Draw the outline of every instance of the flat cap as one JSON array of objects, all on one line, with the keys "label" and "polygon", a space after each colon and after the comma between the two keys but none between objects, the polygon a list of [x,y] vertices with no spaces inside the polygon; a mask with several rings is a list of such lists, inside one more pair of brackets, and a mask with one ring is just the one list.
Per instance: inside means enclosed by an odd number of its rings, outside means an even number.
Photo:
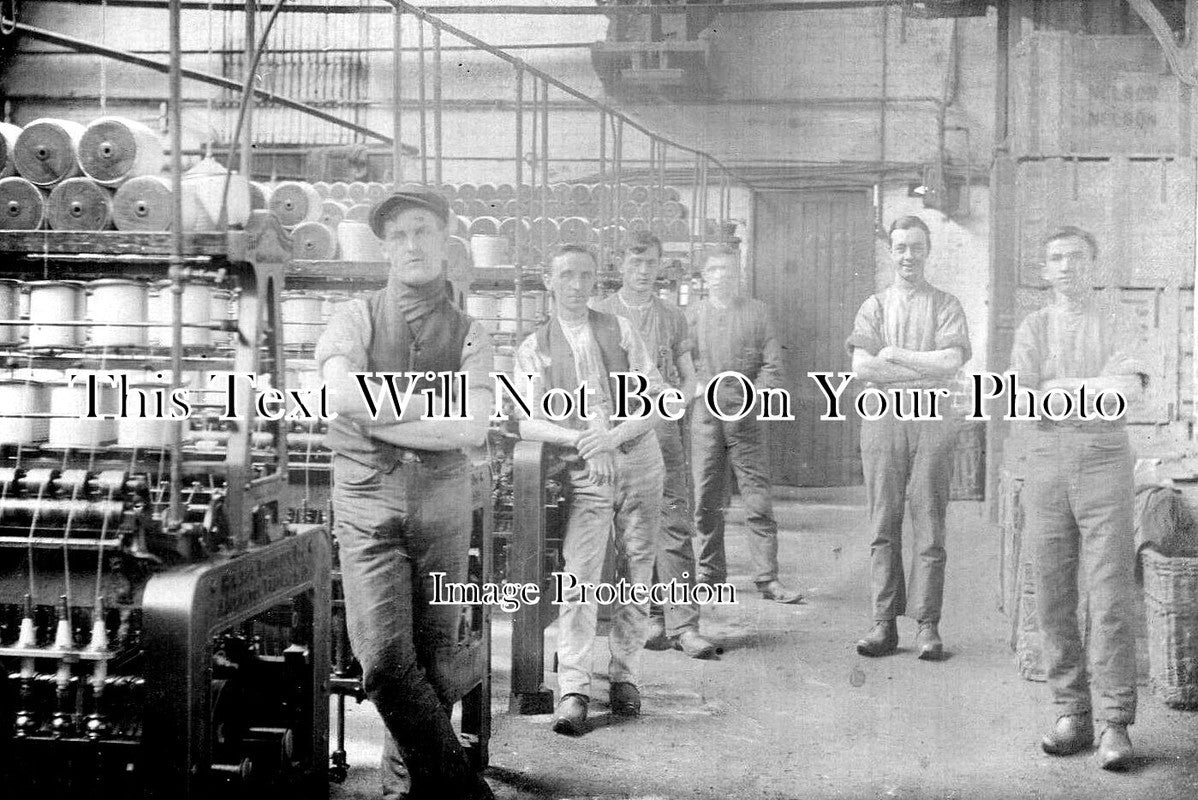
[{"label": "flat cap", "polygon": [[447,200],[433,189],[419,186],[411,187],[404,186],[379,202],[370,210],[369,223],[376,236],[382,239],[384,223],[393,215],[406,208],[422,208],[436,214],[447,227],[451,218],[450,208]]}]

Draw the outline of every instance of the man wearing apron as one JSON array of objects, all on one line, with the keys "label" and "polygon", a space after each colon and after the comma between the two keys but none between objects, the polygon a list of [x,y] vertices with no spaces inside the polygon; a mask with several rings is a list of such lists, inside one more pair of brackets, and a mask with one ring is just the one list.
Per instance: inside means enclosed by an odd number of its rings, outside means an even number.
[{"label": "man wearing apron", "polygon": [[[871,580],[875,626],[856,646],[860,655],[881,656],[895,652],[898,644],[897,616],[906,614],[917,619],[916,652],[921,660],[939,660],[944,653],[939,631],[945,572],[945,521],[950,489],[957,424],[948,400],[938,403],[942,419],[898,419],[893,408],[876,420],[862,419],[861,450],[871,529]],[[894,284],[863,302],[846,344],[852,356],[852,369],[859,380],[865,380],[892,396],[894,390],[903,390],[905,413],[914,409],[915,392],[947,388],[957,371],[970,357],[971,351],[965,315],[958,299],[926,282],[924,269],[931,245],[929,229],[919,217],[907,216],[894,221],[889,232],[890,255],[895,267]],[[904,580],[902,525],[908,497],[912,519],[913,555],[909,587]]]},{"label": "man wearing apron", "polygon": [[[758,299],[742,297],[740,255],[729,247],[719,246],[707,252],[702,273],[709,294],[690,311],[691,333],[695,343],[696,385],[691,404],[692,466],[696,497],[696,548],[699,582],[718,583],[728,580],[724,540],[728,466],[731,462],[745,508],[754,583],[764,599],[788,604],[801,602],[803,595],[779,582],[777,524],[773,514],[769,460],[759,415],[763,410],[758,402],[745,418],[727,422],[710,413],[704,393],[714,377],[728,370],[743,375],[759,390],[783,387],[782,352],[766,305]],[[746,400],[741,384],[722,380],[715,398],[721,411],[732,416]]]},{"label": "man wearing apron", "polygon": [[[1124,417],[1080,419],[1080,391],[1088,394],[1087,412],[1093,415],[1093,397],[1103,391],[1116,392],[1128,402],[1139,400],[1148,375],[1129,350],[1134,336],[1119,327],[1109,305],[1096,296],[1091,284],[1098,247],[1091,233],[1069,225],[1054,231],[1045,239],[1044,277],[1053,289],[1053,303],[1025,317],[1015,335],[1010,366],[1022,388],[1030,389],[1059,416],[1067,393],[1077,399],[1079,408],[1063,420],[1019,423],[1029,464],[1020,496],[1026,513],[1024,535],[1032,550],[1036,602],[1050,687],[1059,719],[1040,744],[1048,754],[1066,755],[1090,748],[1094,740],[1094,720],[1086,655],[1078,622],[1079,578],[1088,601],[1091,618],[1089,652],[1098,701],[1100,765],[1107,769],[1124,769],[1134,756],[1127,729],[1135,720],[1137,699],[1134,630],[1133,462]],[[1111,417],[1115,415],[1110,402],[1104,404]]]},{"label": "man wearing apron", "polygon": [[[458,644],[461,608],[453,605],[429,605],[433,583],[430,573],[444,572],[446,584],[465,582],[471,524],[469,470],[463,449],[483,443],[491,399],[492,348],[484,329],[449,302],[445,260],[451,215],[444,199],[428,190],[416,189],[395,193],[372,209],[370,224],[381,240],[390,265],[387,287],[339,306],[317,346],[315,358],[328,387],[331,408],[340,415],[330,423],[326,444],[333,452],[333,510],[352,651],[362,666],[364,689],[383,717],[387,734],[383,763],[384,797],[400,798],[403,764],[410,777],[407,798],[493,798],[484,780],[471,769],[450,720],[453,699],[445,693],[452,678],[444,672]],[[383,410],[373,420],[352,372],[466,372],[470,420],[422,419],[427,411],[417,388],[407,409],[397,418],[379,378],[371,379],[370,387]]]},{"label": "man wearing apron", "polygon": [[[618,291],[592,304],[596,310],[626,318],[636,326],[667,384],[684,391],[692,390],[696,382],[687,322],[683,310],[657,297],[655,284],[662,259],[662,242],[651,233],[641,232],[634,235],[622,262],[623,284]],[[668,582],[672,580],[683,586],[690,584],[695,577],[695,561],[692,541],[694,534],[691,506],[689,469],[683,444],[681,421],[660,419],[655,428],[662,451],[665,469],[662,517],[656,550],[655,581]],[[645,646],[654,650],[677,649],[694,658],[708,658],[716,654],[714,645],[699,635],[699,606],[693,602],[651,607],[649,633]]]},{"label": "man wearing apron", "polygon": [[[615,546],[618,579],[651,585],[663,492],[663,463],[652,416],[620,422],[611,421],[616,394],[614,372],[636,372],[647,378],[647,397],[657,396],[665,386],[650,354],[629,320],[589,309],[599,269],[592,253],[577,245],[566,245],[551,259],[548,286],[554,297],[553,316],[520,344],[516,354],[516,382],[523,397],[535,398],[533,417],[520,422],[521,438],[559,445],[567,462],[566,488],[568,511],[563,548],[564,570],[580,583],[599,584],[610,540]],[[584,734],[591,691],[591,665],[599,611],[595,600],[580,602],[580,592],[566,585],[559,616],[557,645],[559,698],[553,730],[568,735]],[[648,603],[618,603],[609,636],[610,707],[613,714],[636,717],[642,708],[638,684],[640,654],[647,637]],[[582,418],[577,407],[567,418],[554,421],[541,412],[539,399],[552,388],[575,394],[585,386],[590,420]]]}]

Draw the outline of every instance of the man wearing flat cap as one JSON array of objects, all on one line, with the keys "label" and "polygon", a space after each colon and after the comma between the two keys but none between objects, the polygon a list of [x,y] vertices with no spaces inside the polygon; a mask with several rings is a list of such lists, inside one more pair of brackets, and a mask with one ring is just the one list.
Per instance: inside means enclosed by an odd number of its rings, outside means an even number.
[{"label": "man wearing flat cap", "polygon": [[[432,573],[445,573],[445,582],[465,582],[471,521],[468,463],[462,448],[480,445],[485,439],[491,394],[492,348],[483,328],[451,303],[445,278],[447,245],[452,217],[443,198],[423,188],[393,193],[374,208],[369,219],[390,264],[387,287],[343,304],[330,320],[314,354],[338,418],[330,421],[326,444],[333,452],[333,508],[351,646],[363,670],[364,689],[382,716],[388,733],[383,759],[383,797],[402,797],[400,754],[409,774],[408,798],[493,798],[487,784],[470,766],[451,723],[446,667],[457,643],[460,607],[432,604]],[[401,416],[388,407],[372,418],[352,373],[465,372],[472,419],[427,419],[420,380]],[[377,382],[371,389],[384,398],[387,390]]]}]

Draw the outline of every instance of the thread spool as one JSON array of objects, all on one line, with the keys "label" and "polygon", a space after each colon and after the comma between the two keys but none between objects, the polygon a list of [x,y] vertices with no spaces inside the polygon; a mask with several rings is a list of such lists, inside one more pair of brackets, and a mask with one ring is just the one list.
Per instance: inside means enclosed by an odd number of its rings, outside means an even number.
[{"label": "thread spool", "polygon": [[79,143],[86,128],[82,124],[69,120],[50,118],[41,118],[30,123],[23,128],[14,147],[14,160],[17,173],[37,186],[49,188],[66,178],[81,174],[81,170],[77,155]]},{"label": "thread spool", "polygon": [[589,186],[584,184],[576,184],[570,187],[570,191],[569,200],[576,206],[586,206],[590,205],[592,198],[591,190]]},{"label": "thread spool", "polygon": [[630,201],[639,204],[645,204],[650,201],[652,194],[649,186],[643,185],[633,185],[630,189],[627,195]]},{"label": "thread spool", "polygon": [[331,187],[330,183],[323,181],[318,181],[313,184],[313,187],[321,197],[326,199],[330,197],[330,191]]},{"label": "thread spool", "polygon": [[284,227],[292,227],[303,222],[319,220],[323,200],[310,184],[298,182],[283,182],[274,189],[269,201],[269,207]]},{"label": "thread spool", "polygon": [[[211,302],[210,317],[212,322],[220,322],[235,317],[231,308],[233,294],[229,289],[213,288],[211,292]],[[215,344],[222,345],[230,344],[234,334],[226,331],[213,331]]]},{"label": "thread spool", "polygon": [[584,244],[594,238],[594,230],[589,220],[581,217],[570,217],[561,221],[559,231],[559,239],[560,243],[577,244]]},{"label": "thread spool", "polygon": [[519,239],[527,243],[529,238],[530,226],[528,222],[521,218],[515,217],[511,217],[502,220],[499,225],[498,230],[498,234],[507,238],[511,241],[516,241],[519,232]]},{"label": "thread spool", "polygon": [[[117,419],[117,445],[123,447],[162,449],[169,443],[171,420],[166,418],[128,416]],[[128,383],[128,389],[144,392],[152,398],[155,392],[170,392],[170,384],[162,381],[141,381]],[[129,414],[139,414],[141,410],[139,401],[130,401]],[[152,401],[147,403],[147,413],[152,414],[157,410]],[[169,413],[169,406],[163,410]]]},{"label": "thread spool", "polygon": [[90,344],[94,347],[146,346],[149,329],[142,327],[111,325],[120,322],[146,322],[148,318],[148,286],[142,282],[125,279],[104,279],[90,282],[87,286],[87,319],[96,324],[90,330]]},{"label": "thread spool", "polygon": [[451,279],[458,277],[468,280],[471,261],[470,247],[467,241],[458,236],[450,236],[447,243],[446,259],[448,263],[448,274]]},{"label": "thread spool", "polygon": [[538,217],[532,221],[530,229],[530,235],[534,241],[538,242],[543,241],[547,247],[557,244],[560,240],[560,231],[558,221],[553,219],[542,217]]},{"label": "thread spool", "polygon": [[242,226],[248,221],[250,213],[250,200],[249,183],[246,177],[233,173],[230,177],[227,170],[212,158],[204,158],[182,177],[182,222],[184,231],[221,231],[221,209],[225,196],[225,186],[228,182],[228,191],[224,222],[231,226]]},{"label": "thread spool", "polygon": [[[209,326],[212,321],[212,287],[202,283],[185,283],[183,287],[182,306],[182,343],[184,347],[207,347],[213,344],[213,330],[208,327],[187,327],[192,326]],[[156,285],[151,293],[149,305],[149,321],[163,324],[149,329],[151,343],[163,347],[172,347],[173,296],[169,281],[163,281]]]},{"label": "thread spool", "polygon": [[0,229],[9,230],[36,230],[42,228],[45,223],[46,209],[46,195],[41,189],[26,179],[14,176],[0,178]]},{"label": "thread spool", "polygon": [[[77,381],[73,385],[52,386],[50,394],[50,410],[53,417],[49,420],[48,433],[49,444],[56,447],[89,448],[97,447],[113,441],[117,435],[116,419],[88,419],[83,417],[89,412],[90,393],[86,381]],[[117,389],[103,380],[96,380],[97,412],[104,414],[114,414],[118,409]]]},{"label": "thread spool", "polygon": [[14,154],[16,142],[22,130],[19,126],[7,123],[0,123],[0,178],[16,175],[16,169]]},{"label": "thread spool", "polygon": [[306,260],[330,260],[335,257],[337,246],[337,237],[333,229],[318,221],[300,223],[291,231],[292,241],[292,258]]},{"label": "thread spool", "polygon": [[515,295],[506,295],[499,298],[497,312],[498,321],[497,330],[501,332],[517,332],[518,322],[522,330],[527,333],[539,318],[541,298],[541,293],[528,292],[522,295],[521,304],[517,306]]},{"label": "thread spool", "polygon": [[363,262],[377,262],[386,260],[382,247],[382,243],[374,233],[368,224],[347,219],[338,227],[337,234],[343,260]]},{"label": "thread spool", "polygon": [[515,372],[515,360],[513,348],[505,346],[495,347],[493,360],[495,372],[500,374],[511,375]]},{"label": "thread spool", "polygon": [[661,204],[661,216],[668,221],[682,220],[685,216],[685,210],[681,203],[674,200],[668,200]]},{"label": "thread spool", "polygon": [[50,420],[45,418],[17,418],[20,414],[42,414],[49,406],[49,387],[41,381],[15,378],[0,380],[0,412],[8,416],[0,417],[0,445],[28,445],[43,441],[47,438]]},{"label": "thread spool", "polygon": [[330,184],[329,189],[328,198],[344,202],[349,200],[349,184],[339,181]]},{"label": "thread spool", "polygon": [[499,315],[498,306],[499,298],[493,294],[469,294],[465,301],[465,312],[477,321],[490,333],[494,333],[497,329],[497,319]]},{"label": "thread spool", "polygon": [[261,182],[250,182],[249,186],[251,210],[260,210],[264,209],[269,210],[269,206],[272,189],[269,185]]},{"label": "thread spool", "polygon": [[317,295],[300,292],[283,292],[281,310],[283,321],[283,340],[286,345],[310,345],[316,343],[322,330],[322,298]]},{"label": "thread spool", "polygon": [[78,159],[83,173],[100,185],[114,187],[133,177],[159,174],[165,165],[164,148],[160,137],[146,125],[136,120],[115,116],[94,119],[83,132],[78,147]]},{"label": "thread spool", "polygon": [[[8,279],[0,279],[0,320],[13,321],[20,319],[21,301],[23,284],[20,280]],[[0,344],[14,344],[19,341],[21,334],[21,326],[11,325],[2,325],[0,329]]]},{"label": "thread spool", "polygon": [[496,186],[489,183],[478,184],[476,199],[484,203],[490,203],[497,199],[498,194]]},{"label": "thread spool", "polygon": [[567,183],[554,183],[549,187],[551,196],[556,203],[564,205],[569,202],[572,189],[571,185]]},{"label": "thread spool", "polygon": [[468,204],[478,199],[478,187],[470,183],[463,183],[458,185],[456,195],[458,199]]},{"label": "thread spool", "polygon": [[81,282],[48,280],[30,283],[30,319],[45,324],[32,324],[29,335],[29,346],[37,348],[75,348],[82,340],[82,328],[78,326],[65,326],[52,324],[58,322],[81,321],[84,304],[84,286]]},{"label": "thread spool", "polygon": [[386,185],[380,182],[371,182],[366,184],[365,201],[372,204],[378,203],[387,197],[389,193]]},{"label": "thread spool", "polygon": [[318,221],[331,229],[335,230],[345,217],[347,207],[338,201],[330,200],[324,200],[321,206],[321,214]]},{"label": "thread spool", "polygon": [[485,269],[510,264],[509,251],[510,247],[508,239],[502,236],[476,234],[470,237],[470,247],[473,263],[476,268]]},{"label": "thread spool", "polygon": [[367,201],[367,187],[365,183],[355,181],[348,184],[348,199],[355,203],[361,203]]},{"label": "thread spool", "polygon": [[129,179],[120,186],[113,195],[112,204],[113,219],[116,229],[124,231],[160,232],[169,231],[172,217],[171,202],[172,192],[168,179],[158,176],[142,176]]},{"label": "thread spool", "polygon": [[506,183],[501,183],[496,186],[496,198],[501,201],[505,202],[517,199],[516,198],[516,192],[513,185]]},{"label": "thread spool", "polygon": [[373,207],[370,204],[360,203],[351,206],[346,210],[343,221],[349,221],[361,223],[368,223],[371,211]]},{"label": "thread spool", "polygon": [[100,231],[112,227],[113,218],[112,195],[110,190],[85,177],[66,178],[52,189],[47,202],[47,216],[50,227],[55,230],[86,231]]},{"label": "thread spool", "polygon": [[493,217],[485,216],[472,218],[467,232],[472,235],[489,236],[493,237],[499,235],[499,221]]}]

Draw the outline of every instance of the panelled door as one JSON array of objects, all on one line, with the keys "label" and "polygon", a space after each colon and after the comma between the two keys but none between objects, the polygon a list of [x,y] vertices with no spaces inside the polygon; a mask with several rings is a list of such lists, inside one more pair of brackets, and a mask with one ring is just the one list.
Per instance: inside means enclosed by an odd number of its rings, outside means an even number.
[{"label": "panelled door", "polygon": [[814,371],[848,372],[851,360],[844,346],[859,305],[875,290],[874,215],[870,191],[863,189],[760,192],[755,195],[753,294],[769,305],[782,343],[795,422],[766,422],[774,483],[793,486],[831,486],[860,484],[859,423],[854,412],[843,422],[819,421],[825,407],[824,396],[808,373]]}]

